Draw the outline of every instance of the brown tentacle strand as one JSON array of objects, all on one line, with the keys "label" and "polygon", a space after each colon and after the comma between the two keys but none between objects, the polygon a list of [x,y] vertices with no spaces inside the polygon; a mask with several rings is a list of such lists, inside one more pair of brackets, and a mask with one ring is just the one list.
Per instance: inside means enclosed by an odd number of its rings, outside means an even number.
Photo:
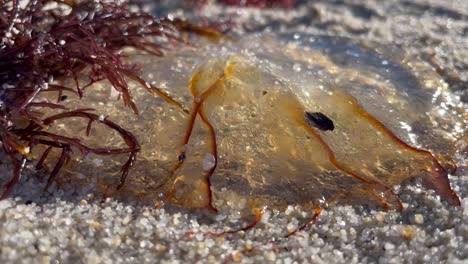
[{"label": "brown tentacle strand", "polygon": [[213,175],[217,167],[218,163],[218,153],[217,144],[216,133],[214,127],[207,118],[202,105],[199,111],[200,116],[204,124],[208,127],[209,131],[212,155],[214,156],[214,162],[213,167],[206,171],[206,183],[208,187],[209,207],[216,211],[218,210],[212,206],[213,202],[212,200],[213,198],[211,187],[211,178]]},{"label": "brown tentacle strand", "polygon": [[[318,133],[314,129],[307,125],[306,121],[302,117],[301,121],[298,121],[299,125],[303,127],[307,131],[309,135],[313,136],[322,146],[325,150],[331,163],[346,174],[351,176],[367,184],[371,185],[375,188],[376,187],[379,192],[385,192],[390,194],[392,198],[396,203],[396,208],[401,211],[404,208],[399,198],[389,187],[382,183],[359,175],[355,173],[337,160],[335,155],[333,151]],[[382,199],[381,204],[384,205],[388,205],[384,198],[379,195],[378,197]]]},{"label": "brown tentacle strand", "polygon": [[387,127],[374,117],[368,113],[359,105],[357,107],[357,113],[366,119],[373,126],[377,129],[382,132],[389,137],[397,144],[401,146],[407,150],[424,156],[431,160],[435,168],[427,168],[427,171],[430,172],[432,177],[426,178],[428,177],[423,178],[425,184],[434,190],[444,199],[455,205],[461,205],[460,200],[456,193],[452,189],[448,180],[448,174],[447,170],[443,167],[432,153],[426,150],[425,150],[410,146],[400,139],[387,128]]},{"label": "brown tentacle strand", "polygon": [[[215,90],[223,84],[225,78],[223,75],[219,78],[205,91],[199,96],[194,86],[194,82],[198,79],[200,72],[195,73],[190,82],[189,88],[192,93],[194,97],[193,110],[189,118],[188,126],[185,134],[183,142],[183,146],[186,146],[189,142],[192,134],[196,119],[199,114],[203,122],[208,128],[210,134],[211,148],[212,153],[215,158],[215,165],[211,169],[206,172],[206,181],[208,192],[208,199],[207,208],[216,212],[217,210],[212,204],[211,177],[216,169],[218,160],[217,147],[215,129],[209,121],[206,116],[202,111],[204,102],[213,92]],[[163,182],[160,186],[166,185],[173,177],[177,170],[181,167],[185,160],[185,158],[180,157],[185,157],[186,153],[186,148],[182,148],[181,152],[179,154],[179,161],[174,167],[171,171],[170,175]]]},{"label": "brown tentacle strand", "polygon": [[[221,236],[225,235],[234,234],[244,231],[247,231],[253,228],[259,224],[263,216],[264,212],[264,210],[259,208],[257,208],[253,211],[255,212],[255,217],[253,221],[245,226],[235,229],[219,232],[209,232],[203,233],[207,236]],[[189,232],[185,235],[191,235],[195,232]]]},{"label": "brown tentacle strand", "polygon": [[305,230],[305,229],[310,227],[313,223],[315,223],[322,210],[320,206],[317,206],[315,209],[313,214],[310,219],[301,226],[298,228],[288,233],[285,237],[287,238],[294,235],[299,232]]}]

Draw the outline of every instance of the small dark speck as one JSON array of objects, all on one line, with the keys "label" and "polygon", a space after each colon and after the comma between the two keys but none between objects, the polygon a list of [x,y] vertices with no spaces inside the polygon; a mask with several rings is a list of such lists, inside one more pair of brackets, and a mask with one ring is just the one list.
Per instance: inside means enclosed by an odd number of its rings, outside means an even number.
[{"label": "small dark speck", "polygon": [[178,156],[178,161],[181,162],[185,160],[186,156],[185,154],[182,154]]},{"label": "small dark speck", "polygon": [[267,91],[262,91],[262,94],[263,96],[267,94]]},{"label": "small dark speck", "polygon": [[64,95],[60,97],[60,101],[63,101],[67,99],[69,97],[65,95]]},{"label": "small dark speck", "polygon": [[324,131],[329,131],[327,130],[333,131],[334,129],[334,124],[332,120],[322,113],[320,112],[315,112],[313,113],[309,112],[305,112],[305,116],[309,125],[309,126],[317,128]]}]

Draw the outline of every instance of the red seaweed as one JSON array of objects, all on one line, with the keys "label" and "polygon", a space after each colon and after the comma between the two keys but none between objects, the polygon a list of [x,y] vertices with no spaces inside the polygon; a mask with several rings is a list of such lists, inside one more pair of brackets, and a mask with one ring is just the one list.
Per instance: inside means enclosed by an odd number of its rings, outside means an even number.
[{"label": "red seaweed", "polygon": [[[217,0],[218,3],[230,6],[244,7],[267,8],[283,8],[287,9],[294,8],[297,4],[296,0]],[[195,3],[199,5],[203,5],[207,3],[207,0],[194,0]]]},{"label": "red seaweed", "polygon": [[[112,121],[92,113],[92,109],[67,110],[65,91],[72,92],[81,99],[92,84],[106,79],[119,94],[123,101],[134,113],[138,115],[138,107],[134,102],[126,79],[133,79],[149,92],[160,96],[170,103],[182,109],[182,106],[172,99],[165,91],[148,83],[139,76],[139,65],[126,63],[122,48],[131,47],[156,56],[162,56],[164,50],[178,43],[186,43],[180,32],[192,32],[213,39],[221,35],[215,31],[175,19],[158,19],[147,13],[138,11],[130,11],[131,1],[118,2],[96,1],[53,1],[43,0],[29,1],[23,6],[16,0],[0,0],[0,7],[0,116],[0,140],[3,150],[14,167],[13,175],[6,185],[1,199],[9,195],[20,178],[22,169],[34,147],[41,145],[47,146],[35,167],[40,169],[52,149],[61,149],[61,154],[50,174],[46,188],[50,186],[64,164],[66,164],[74,147],[84,154],[91,152],[100,155],[128,154],[128,160],[122,167],[119,188],[123,185],[140,147],[133,134]],[[87,119],[89,133],[92,123],[99,122],[120,134],[127,146],[126,148],[92,148],[74,137],[67,137],[43,131],[43,128],[57,120],[78,117]],[[50,91],[58,92],[57,102],[33,102],[38,95]],[[64,113],[44,118],[42,108],[63,109]],[[65,84],[70,79],[74,81],[70,87]],[[83,76],[88,76],[88,80],[82,84]]]}]

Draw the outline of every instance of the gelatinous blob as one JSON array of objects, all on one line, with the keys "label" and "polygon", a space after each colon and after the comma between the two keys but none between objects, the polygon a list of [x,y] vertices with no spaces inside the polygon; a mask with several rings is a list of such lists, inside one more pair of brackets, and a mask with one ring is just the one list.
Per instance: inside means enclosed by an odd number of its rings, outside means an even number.
[{"label": "gelatinous blob", "polygon": [[[157,96],[151,95],[140,89],[133,89],[132,95],[141,115],[135,116],[119,102],[109,101],[109,97],[119,98],[103,83],[93,85],[94,92],[87,94],[87,107],[95,108],[97,113],[131,130],[139,141],[141,148],[137,160],[121,190],[112,195],[124,197],[133,195],[189,208],[209,208],[213,210],[260,208],[264,206],[284,206],[290,204],[308,204],[314,207],[328,201],[340,201],[348,203],[373,202],[385,207],[401,209],[401,201],[392,191],[392,186],[404,183],[410,178],[418,177],[445,200],[453,204],[460,204],[459,199],[449,185],[447,169],[455,169],[449,158],[443,158],[445,153],[452,154],[454,150],[453,139],[442,138],[434,126],[440,124],[450,124],[453,120],[437,113],[437,106],[444,98],[434,98],[435,93],[444,94],[445,85],[424,63],[406,57],[399,52],[369,44],[358,44],[345,39],[313,36],[259,36],[255,35],[233,44],[207,45],[203,48],[185,49],[159,59],[135,54],[132,58],[143,64],[146,74],[155,80],[157,85],[168,91],[168,96],[188,109],[189,113]],[[89,181],[98,181],[97,186],[110,186],[118,182],[118,168],[126,159],[98,160],[92,153],[84,157],[74,157],[62,178],[72,181],[76,173],[84,174]],[[88,145],[121,147],[125,145],[117,133],[113,134],[98,125],[91,128],[90,135],[86,137],[87,123],[68,121],[47,128],[55,133],[82,134]],[[81,101],[72,94],[67,95],[69,108],[81,108]],[[424,149],[436,150],[436,155]]]}]

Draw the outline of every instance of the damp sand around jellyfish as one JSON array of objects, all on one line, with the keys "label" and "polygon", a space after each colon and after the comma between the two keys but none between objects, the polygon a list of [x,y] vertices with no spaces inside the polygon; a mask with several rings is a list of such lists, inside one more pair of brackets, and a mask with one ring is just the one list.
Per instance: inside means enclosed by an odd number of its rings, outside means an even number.
[{"label": "damp sand around jellyfish", "polygon": [[[443,115],[438,109],[445,102],[446,85],[429,66],[414,58],[408,58],[400,50],[371,43],[358,43],[347,39],[321,36],[285,34],[281,35],[255,35],[241,39],[235,43],[207,44],[178,50],[162,57],[134,54],[131,59],[143,65],[143,76],[165,91],[178,104],[170,103],[160,96],[150,94],[133,82],[132,96],[140,115],[135,115],[118,100],[119,96],[104,81],[87,88],[85,104],[73,94],[66,94],[68,109],[83,109],[98,116],[91,127],[80,115],[66,120],[56,119],[43,129],[49,133],[78,136],[88,145],[96,148],[113,146],[123,148],[127,145],[119,133],[110,130],[104,121],[110,120],[134,133],[141,147],[135,163],[121,188],[115,189],[121,179],[119,169],[127,162],[128,155],[108,157],[94,154],[80,155],[77,150],[56,180],[57,184],[91,185],[98,192],[121,199],[138,199],[159,205],[169,204],[187,208],[206,208],[216,211],[241,211],[247,214],[258,213],[259,208],[283,208],[289,205],[303,205],[317,210],[326,204],[374,204],[387,208],[402,209],[402,203],[393,190],[394,185],[406,184],[411,178],[420,178],[424,185],[450,204],[460,205],[459,198],[450,186],[448,175],[457,169],[450,156],[456,152],[455,142],[463,135],[453,134],[451,138],[445,137],[435,127],[439,125],[450,125],[455,117]],[[52,149],[44,163],[52,169],[60,154],[58,149]],[[37,100],[56,100],[56,95],[50,94]],[[53,116],[63,111],[55,109],[46,114]]]}]

